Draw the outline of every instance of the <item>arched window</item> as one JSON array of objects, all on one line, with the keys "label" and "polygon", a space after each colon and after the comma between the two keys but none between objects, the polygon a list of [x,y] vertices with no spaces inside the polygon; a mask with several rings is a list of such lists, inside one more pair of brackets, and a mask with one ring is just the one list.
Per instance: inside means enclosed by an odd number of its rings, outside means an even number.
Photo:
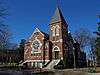
[{"label": "arched window", "polygon": [[53,51],[60,51],[59,47],[57,46],[56,45],[53,49]]},{"label": "arched window", "polygon": [[59,36],[59,26],[57,25],[55,26],[53,26],[52,31],[52,36]]},{"label": "arched window", "polygon": [[41,43],[40,41],[36,39],[36,40],[33,41],[32,46],[32,51],[33,53],[38,52],[40,52],[40,48],[42,44]]},{"label": "arched window", "polygon": [[59,27],[60,26],[56,25],[55,30],[56,36],[59,36]]},{"label": "arched window", "polygon": [[55,46],[54,51],[59,49],[56,47]]},{"label": "arched window", "polygon": [[33,42],[33,48],[36,50],[38,50],[40,46],[40,44],[37,40]]},{"label": "arched window", "polygon": [[55,36],[55,26],[53,26],[52,32],[52,36]]}]

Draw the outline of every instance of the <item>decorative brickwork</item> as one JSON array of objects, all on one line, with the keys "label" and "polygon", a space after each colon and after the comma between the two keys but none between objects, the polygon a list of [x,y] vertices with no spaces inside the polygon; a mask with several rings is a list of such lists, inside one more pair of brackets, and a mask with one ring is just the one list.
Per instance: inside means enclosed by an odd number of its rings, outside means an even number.
[{"label": "decorative brickwork", "polygon": [[[73,67],[73,54],[74,48],[76,51],[78,52],[74,52],[77,54],[77,56],[78,57],[78,55],[80,55],[81,52],[79,48],[76,48],[75,47],[77,46],[74,46],[75,41],[73,39],[70,33],[68,33],[68,26],[62,15],[62,14],[59,8],[57,8],[52,18],[51,19],[49,26],[50,28],[49,35],[40,31],[38,28],[35,29],[33,33],[29,39],[26,43],[25,45],[24,58],[24,63],[29,63],[26,65],[30,65],[31,63],[31,66],[38,67],[42,68],[43,66],[48,65],[51,61],[53,62],[49,65],[53,65],[51,64],[55,62],[52,61],[56,60],[54,61],[59,60],[63,60],[66,67]],[[76,60],[80,61],[79,59],[81,58],[77,58],[76,59]],[[77,51],[76,49],[77,49],[79,50]],[[59,62],[55,63],[56,64]],[[49,67],[50,69],[50,66]]]}]

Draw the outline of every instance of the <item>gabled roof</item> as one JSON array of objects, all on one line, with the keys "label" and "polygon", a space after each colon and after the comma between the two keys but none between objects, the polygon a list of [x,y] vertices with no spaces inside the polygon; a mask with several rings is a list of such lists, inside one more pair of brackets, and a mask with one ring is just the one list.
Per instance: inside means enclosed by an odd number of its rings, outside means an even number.
[{"label": "gabled roof", "polygon": [[38,32],[44,36],[44,37],[48,38],[50,36],[48,34],[41,31],[37,28],[36,28],[32,34],[30,38],[32,38],[33,35],[37,34],[38,36]]},{"label": "gabled roof", "polygon": [[33,33],[33,35],[37,32],[41,33],[43,36],[43,33],[38,29],[40,28],[36,28]]},{"label": "gabled roof", "polygon": [[65,21],[60,9],[57,7],[55,12],[51,19],[50,24],[61,21]]}]

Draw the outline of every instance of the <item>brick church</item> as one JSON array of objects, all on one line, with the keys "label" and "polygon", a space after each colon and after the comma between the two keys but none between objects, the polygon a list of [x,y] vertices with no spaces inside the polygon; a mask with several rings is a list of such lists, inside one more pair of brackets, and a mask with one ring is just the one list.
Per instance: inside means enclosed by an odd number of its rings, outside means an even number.
[{"label": "brick church", "polygon": [[62,14],[60,9],[58,8],[56,8],[55,12],[50,21],[49,26],[49,34],[43,32],[38,28],[36,28],[30,37],[27,41],[25,45],[24,56],[24,60],[23,64],[27,65],[29,68],[29,66],[32,67],[37,67],[42,68],[51,69],[56,65],[62,60],[64,61],[64,65],[68,68],[74,67],[74,65],[77,67],[81,67],[85,65],[86,63],[86,54],[80,50],[80,47],[77,41],[74,40],[71,35],[68,31],[68,25],[65,20]]}]

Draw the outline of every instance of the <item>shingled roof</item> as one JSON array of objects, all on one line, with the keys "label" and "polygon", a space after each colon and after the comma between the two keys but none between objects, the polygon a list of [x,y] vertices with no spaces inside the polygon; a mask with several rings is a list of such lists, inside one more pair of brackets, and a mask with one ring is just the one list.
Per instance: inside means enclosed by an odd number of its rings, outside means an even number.
[{"label": "shingled roof", "polygon": [[50,24],[61,21],[65,21],[63,16],[59,7],[57,7],[55,12],[51,19]]}]

